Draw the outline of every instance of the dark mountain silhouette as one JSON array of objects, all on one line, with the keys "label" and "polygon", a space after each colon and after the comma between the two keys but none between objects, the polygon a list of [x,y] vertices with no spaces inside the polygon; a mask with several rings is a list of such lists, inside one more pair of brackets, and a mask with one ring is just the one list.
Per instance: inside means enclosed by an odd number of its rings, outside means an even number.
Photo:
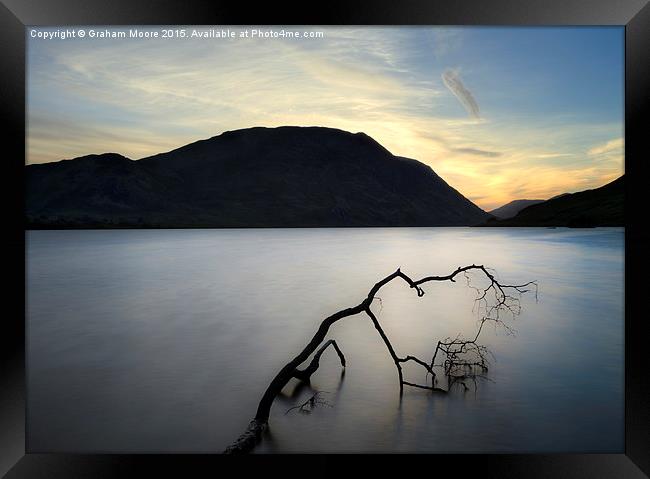
[{"label": "dark mountain silhouette", "polygon": [[519,200],[514,200],[500,207],[490,211],[488,213],[494,216],[499,219],[505,219],[513,217],[519,213],[520,211],[528,206],[544,202],[546,200],[537,200],[521,199]]},{"label": "dark mountain silhouette", "polygon": [[445,182],[429,167],[415,160],[395,156],[367,135],[320,127],[290,127],[268,128],[258,127],[227,132],[215,137],[193,143],[172,151],[135,161],[114,153],[87,156],[53,163],[26,166],[27,186],[26,205],[27,223],[29,228],[101,227],[304,227],[337,226],[424,226],[469,225],[483,223],[489,216]]},{"label": "dark mountain silhouette", "polygon": [[599,188],[576,193],[560,195],[541,203],[524,208],[513,218],[501,220],[489,219],[485,226],[558,226],[581,227],[610,226],[624,226],[624,175],[614,181]]},{"label": "dark mountain silhouette", "polygon": [[548,199],[554,199],[562,197],[571,194],[567,192],[563,193],[562,193],[554,196]]}]

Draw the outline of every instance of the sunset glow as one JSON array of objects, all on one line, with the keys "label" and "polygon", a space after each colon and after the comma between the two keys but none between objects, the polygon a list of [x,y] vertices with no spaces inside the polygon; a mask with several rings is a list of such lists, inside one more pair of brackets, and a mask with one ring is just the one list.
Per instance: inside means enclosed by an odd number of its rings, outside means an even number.
[{"label": "sunset glow", "polygon": [[[624,113],[624,28],[615,27],[581,28],[450,28],[430,27],[374,28],[291,27],[301,31],[323,32],[322,38],[237,38],[245,28],[232,28],[236,38],[215,38],[206,34],[192,38],[55,38],[31,37],[28,29],[28,94],[27,163],[43,163],[95,153],[116,152],[136,160],[232,130],[257,126],[326,126],[370,135],[394,154],[423,161],[452,186],[487,211],[515,199],[545,199],[558,194],[599,187],[624,173],[623,117]],[[55,32],[55,28],[41,28],[37,32]]]}]

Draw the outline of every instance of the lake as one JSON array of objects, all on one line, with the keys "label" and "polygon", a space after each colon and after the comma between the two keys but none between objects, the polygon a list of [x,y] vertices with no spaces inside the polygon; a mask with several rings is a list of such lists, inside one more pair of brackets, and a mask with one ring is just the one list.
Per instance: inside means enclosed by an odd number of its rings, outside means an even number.
[{"label": "lake", "polygon": [[[506,284],[539,281],[538,302],[530,292],[521,299],[522,313],[509,323],[518,331],[515,336],[487,327],[479,338],[495,355],[487,378],[465,392],[459,387],[444,395],[407,387],[401,400],[394,363],[367,315],[344,318],[329,330],[347,357],[344,375],[334,350],[327,349],[309,387],[296,389],[292,382],[273,406],[268,434],[254,452],[624,452],[624,230],[620,228],[573,229],[515,228],[363,228],[357,229],[144,230],[28,231],[26,235],[27,427],[28,452],[220,452],[246,428],[267,385],[282,366],[304,348],[324,317],[361,302],[375,283],[399,268],[413,278],[448,274],[458,267],[474,263],[492,267]],[[476,334],[475,292],[463,281],[425,284],[422,299],[402,282],[394,281],[383,288],[373,309],[399,355],[412,354],[429,361],[438,339]],[[306,414],[286,410],[310,397],[317,390],[329,404]],[[424,370],[408,367],[407,380],[424,382]]]}]

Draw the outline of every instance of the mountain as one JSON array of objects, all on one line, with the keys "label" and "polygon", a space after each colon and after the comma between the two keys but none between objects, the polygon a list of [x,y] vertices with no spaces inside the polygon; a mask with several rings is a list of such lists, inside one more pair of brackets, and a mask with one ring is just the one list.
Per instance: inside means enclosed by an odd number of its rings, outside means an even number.
[{"label": "mountain", "polygon": [[619,178],[599,188],[570,194],[565,194],[531,206],[524,208],[513,218],[501,220],[489,219],[485,226],[558,226],[581,227],[608,226],[624,226],[624,175]]},{"label": "mountain", "polygon": [[227,132],[209,139],[195,142],[171,151],[135,161],[114,153],[86,156],[70,160],[26,166],[26,213],[28,228],[109,227],[320,227],[343,226],[430,226],[471,225],[483,223],[489,216],[448,184],[429,167],[415,160],[395,156],[366,134],[319,127],[288,127],[268,128],[257,127]]},{"label": "mountain", "polygon": [[523,199],[519,200],[514,200],[500,207],[490,211],[488,213],[494,216],[499,219],[505,219],[513,217],[520,211],[528,206],[544,202],[546,200],[534,200]]},{"label": "mountain", "polygon": [[562,197],[567,195],[571,193],[564,192],[566,193],[562,193],[554,196],[549,199],[554,199]]}]

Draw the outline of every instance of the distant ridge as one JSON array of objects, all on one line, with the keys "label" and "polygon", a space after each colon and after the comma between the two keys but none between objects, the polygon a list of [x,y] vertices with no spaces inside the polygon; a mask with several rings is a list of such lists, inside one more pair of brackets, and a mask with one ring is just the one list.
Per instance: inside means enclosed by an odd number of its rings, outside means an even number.
[{"label": "distant ridge", "polygon": [[569,193],[557,196],[544,202],[529,206],[523,209],[514,217],[502,220],[490,219],[484,226],[557,226],[580,227],[613,226],[624,226],[624,175],[619,178],[599,188],[575,193]]},{"label": "distant ridge", "polygon": [[92,155],[58,162],[26,166],[26,216],[28,228],[210,227],[321,227],[344,226],[456,226],[482,224],[490,216],[447,184],[429,167],[415,160],[395,156],[366,134],[319,127],[256,127],[227,132],[212,138],[195,142],[169,152],[134,161],[115,153]]},{"label": "distant ridge", "polygon": [[537,200],[521,199],[519,200],[514,200],[500,207],[490,211],[488,213],[494,216],[499,219],[505,219],[513,217],[519,213],[523,209],[534,204],[543,203],[546,200]]}]

